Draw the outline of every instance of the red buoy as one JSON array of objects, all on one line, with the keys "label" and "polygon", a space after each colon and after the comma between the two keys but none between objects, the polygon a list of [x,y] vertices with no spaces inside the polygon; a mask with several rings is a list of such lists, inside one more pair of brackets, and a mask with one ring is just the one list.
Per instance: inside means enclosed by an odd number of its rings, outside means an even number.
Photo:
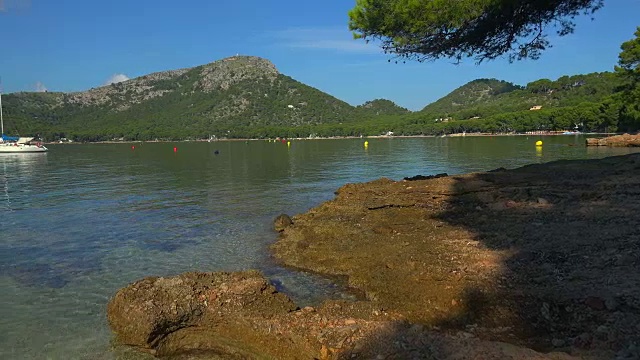
[{"label": "red buoy", "polygon": [[173,150],[175,152],[177,152],[177,147],[174,147]]}]

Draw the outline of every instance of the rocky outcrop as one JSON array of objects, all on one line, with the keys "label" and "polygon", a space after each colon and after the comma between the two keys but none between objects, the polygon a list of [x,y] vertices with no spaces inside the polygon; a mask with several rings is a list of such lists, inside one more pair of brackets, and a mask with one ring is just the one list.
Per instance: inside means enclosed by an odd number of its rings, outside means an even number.
[{"label": "rocky outcrop", "polygon": [[401,314],[411,322],[453,329],[490,339],[547,350],[557,349],[597,359],[640,356],[640,325],[640,239],[637,235],[640,224],[640,153],[596,160],[559,161],[500,171],[397,181],[383,179],[361,184],[347,184],[338,190],[334,199],[293,218],[294,225],[284,230],[280,239],[272,246],[276,257],[285,265],[314,272],[347,277],[349,285],[363,291],[369,300]]},{"label": "rocky outcrop", "polygon": [[253,56],[235,56],[218,61],[201,67],[200,79],[196,84],[196,88],[200,89],[205,92],[209,92],[217,90],[226,90],[235,84],[245,80],[261,78],[273,82],[277,77],[279,73],[273,63],[265,59]]},{"label": "rocky outcrop", "polygon": [[624,147],[640,147],[640,134],[633,135],[627,134],[622,134],[624,135],[619,135],[602,138],[586,138],[586,146],[601,146]]},{"label": "rocky outcrop", "polygon": [[128,108],[133,104],[138,104],[144,101],[159,97],[171,92],[170,90],[159,88],[157,85],[163,82],[174,82],[179,77],[191,69],[178,69],[176,70],[158,72],[146,75],[125,81],[102,86],[85,91],[66,94],[64,98],[68,105],[77,105],[82,107],[91,106],[98,106],[106,104],[116,104],[116,110],[120,111]]},{"label": "rocky outcrop", "polygon": [[[252,56],[235,56],[197,67],[173,70],[153,73],[125,81],[95,88],[85,91],[66,94],[65,99],[68,104],[83,106],[98,106],[108,104],[115,105],[115,109],[119,111],[125,110],[136,104],[177,91],[181,93],[192,93],[196,91],[210,92],[216,90],[226,90],[231,86],[245,80],[263,78],[274,81],[278,75],[275,65],[268,60]],[[190,72],[198,73],[199,80],[190,88],[184,89],[177,85],[179,78]]]},{"label": "rocky outcrop", "polygon": [[293,224],[291,219],[288,215],[284,214],[280,214],[274,221],[274,227],[275,231],[280,232],[284,231],[285,229]]},{"label": "rocky outcrop", "polygon": [[[151,277],[140,280],[118,291],[108,304],[107,318],[119,342],[137,347],[158,355],[174,355],[193,349],[199,352],[210,352],[243,353],[245,346],[239,347],[232,345],[236,342],[250,344],[260,341],[260,333],[255,333],[250,329],[253,319],[266,322],[275,317],[284,315],[296,309],[292,301],[284,295],[277,292],[261,274],[255,271],[233,273],[188,273],[169,278]],[[237,333],[246,335],[229,338],[229,334]],[[228,325],[233,323],[233,328],[229,330]]]},{"label": "rocky outcrop", "polygon": [[236,273],[190,273],[168,278],[151,277],[136,282],[117,292],[108,305],[108,321],[120,342],[137,347],[159,357],[177,359],[404,359],[412,358],[429,359],[451,359],[472,358],[479,354],[488,359],[571,359],[569,355],[559,353],[546,355],[508,344],[483,341],[468,333],[455,335],[440,334],[426,327],[403,321],[401,317],[367,302],[328,301],[318,308],[297,309],[287,297],[276,292],[258,272],[251,271]]}]

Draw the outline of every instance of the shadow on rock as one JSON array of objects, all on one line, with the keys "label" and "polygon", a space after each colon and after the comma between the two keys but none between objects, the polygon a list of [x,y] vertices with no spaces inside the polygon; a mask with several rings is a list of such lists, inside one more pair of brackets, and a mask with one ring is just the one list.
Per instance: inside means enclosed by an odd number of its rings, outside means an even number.
[{"label": "shadow on rock", "polygon": [[636,154],[598,160],[562,161],[507,170],[407,181],[378,180],[363,184],[347,184],[336,191],[336,198],[293,218],[293,224],[273,246],[274,254],[286,265],[325,274],[347,276],[350,285],[365,292],[368,300],[386,309],[397,311],[409,322],[453,334],[528,346],[544,352],[556,350],[594,358],[639,357],[640,289],[638,214],[640,207],[640,156]]},{"label": "shadow on rock", "polygon": [[640,220],[640,155],[629,155],[598,160],[564,161],[528,166],[512,170],[473,174],[452,178],[452,195],[448,201],[448,208],[437,216],[441,221],[468,230],[481,247],[499,255],[495,277],[467,289],[460,302],[465,307],[464,316],[445,319],[444,324],[465,325],[476,333],[500,339],[500,333],[514,335],[516,341],[543,351],[555,349],[597,358],[611,358],[614,354],[621,358],[638,358],[640,354],[635,344],[640,344]]},{"label": "shadow on rock", "polygon": [[119,291],[108,304],[108,320],[119,341],[162,358],[181,359],[422,359],[468,358],[481,353],[487,359],[519,358],[542,359],[563,358],[542,355],[530,350],[502,343],[494,343],[467,336],[458,337],[431,331],[423,326],[405,321],[400,314],[386,311],[377,307],[373,302],[351,301],[327,301],[319,307],[295,308],[287,297],[276,292],[258,272],[251,271],[239,273],[190,273],[168,278],[147,278],[134,283]]}]

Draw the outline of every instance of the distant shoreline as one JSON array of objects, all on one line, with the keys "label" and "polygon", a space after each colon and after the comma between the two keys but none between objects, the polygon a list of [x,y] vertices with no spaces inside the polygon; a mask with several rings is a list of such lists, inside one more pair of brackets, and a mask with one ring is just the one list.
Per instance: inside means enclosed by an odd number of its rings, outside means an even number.
[{"label": "distant shoreline", "polygon": [[191,140],[131,140],[115,141],[77,142],[60,142],[56,141],[50,142],[42,142],[45,144],[58,144],[65,145],[88,144],[124,144],[147,143],[173,143],[196,142],[227,142],[250,141],[289,141],[294,140],[298,141],[307,140],[324,140],[347,139],[377,139],[410,138],[438,138],[442,137],[446,138],[461,137],[482,137],[505,136],[563,136],[586,135],[595,135],[608,136],[619,135],[623,133],[605,133],[589,132],[587,133],[577,133],[573,134],[557,133],[500,133],[496,134],[490,133],[459,133],[443,135],[394,135],[390,136],[386,135],[360,136],[312,137],[314,138],[269,138],[265,139],[249,138],[225,139],[219,139],[210,141],[205,139]]}]

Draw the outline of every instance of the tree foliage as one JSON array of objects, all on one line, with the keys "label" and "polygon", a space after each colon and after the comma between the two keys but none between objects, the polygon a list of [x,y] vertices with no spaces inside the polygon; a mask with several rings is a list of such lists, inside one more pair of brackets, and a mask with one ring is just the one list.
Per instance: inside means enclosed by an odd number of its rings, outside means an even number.
[{"label": "tree foliage", "polygon": [[621,47],[618,64],[615,69],[621,78],[626,82],[621,97],[623,103],[620,116],[620,122],[623,129],[632,130],[636,130],[640,128],[640,26],[635,31],[635,38],[623,43]]},{"label": "tree foliage", "polygon": [[444,58],[452,58],[458,60],[468,57],[474,57],[479,62],[505,56],[511,61],[529,58],[536,59],[551,45],[548,39],[549,29],[553,28],[558,35],[563,36],[573,32],[575,25],[573,18],[581,14],[592,14],[603,6],[603,0],[561,0],[555,1],[523,0],[357,0],[356,5],[349,13],[349,26],[356,38],[381,40],[383,50],[398,57],[420,61]]}]

